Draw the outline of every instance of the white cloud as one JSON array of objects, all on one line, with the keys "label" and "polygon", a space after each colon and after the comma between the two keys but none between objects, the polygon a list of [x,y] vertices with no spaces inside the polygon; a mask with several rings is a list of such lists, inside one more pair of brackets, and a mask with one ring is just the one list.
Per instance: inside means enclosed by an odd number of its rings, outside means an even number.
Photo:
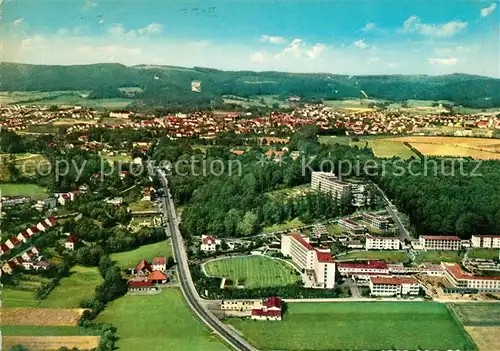
[{"label": "white cloud", "polygon": [[377,26],[376,23],[370,22],[371,23],[367,23],[361,30],[366,32],[371,31],[375,29],[376,29]]},{"label": "white cloud", "polygon": [[391,69],[400,67],[400,64],[397,62],[391,62],[387,64],[387,67]]},{"label": "white cloud", "polygon": [[431,64],[444,65],[448,66],[457,64],[458,60],[457,58],[429,58],[428,61]]},{"label": "white cloud", "polygon": [[359,48],[362,49],[368,48],[366,47],[369,46],[365,43],[364,39],[360,39],[360,40],[353,42],[353,46],[354,45]]},{"label": "white cloud", "polygon": [[24,19],[22,18],[18,18],[12,22],[12,25],[15,27],[20,26],[23,22]]},{"label": "white cloud", "polygon": [[21,41],[21,49],[24,50],[30,50],[35,49],[39,46],[45,42],[45,40],[42,36],[38,35],[36,35],[26,38]]},{"label": "white cloud", "polygon": [[126,33],[124,26],[121,24],[112,24],[108,29],[108,33],[112,35],[122,35]]},{"label": "white cloud", "polygon": [[251,62],[258,63],[262,63],[266,61],[267,60],[267,56],[265,53],[261,52],[257,52],[251,55],[250,55],[249,59]]},{"label": "white cloud", "polygon": [[319,57],[326,47],[324,44],[318,43],[311,48],[311,49],[306,52],[306,55],[312,59]]},{"label": "white cloud", "polygon": [[492,3],[491,5],[487,7],[480,10],[480,16],[482,17],[486,17],[490,15],[496,8],[496,3]]},{"label": "white cloud", "polygon": [[296,38],[281,52],[275,55],[275,58],[280,58],[284,56],[290,55],[294,57],[298,57],[302,55],[303,43],[303,39],[297,38]]},{"label": "white cloud", "polygon": [[260,41],[263,42],[267,42],[275,44],[281,44],[286,42],[286,40],[285,38],[280,36],[275,36],[263,35],[260,37]]},{"label": "white cloud", "polygon": [[98,6],[98,3],[96,2],[94,2],[90,0],[86,0],[84,5],[83,8],[84,10],[88,10],[94,8]]},{"label": "white cloud", "polygon": [[413,15],[408,18],[403,24],[403,26],[400,30],[400,32],[407,33],[415,32],[425,36],[436,37],[451,37],[467,28],[467,22],[453,21],[441,24],[432,24],[422,23],[417,16]]},{"label": "white cloud", "polygon": [[125,35],[130,37],[134,37],[150,35],[154,35],[162,33],[163,29],[163,25],[158,23],[151,23],[141,28],[133,30],[127,31],[122,24],[115,24],[111,25],[108,29],[109,34],[118,36]]},{"label": "white cloud", "polygon": [[60,28],[57,33],[59,34],[57,35],[66,35],[70,33],[70,30],[68,28],[62,27],[64,28]]}]

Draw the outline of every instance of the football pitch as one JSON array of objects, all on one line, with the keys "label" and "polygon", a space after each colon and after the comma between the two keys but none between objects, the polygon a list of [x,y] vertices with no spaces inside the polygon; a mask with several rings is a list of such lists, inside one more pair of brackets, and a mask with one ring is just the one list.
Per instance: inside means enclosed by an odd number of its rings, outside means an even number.
[{"label": "football pitch", "polygon": [[301,278],[290,265],[281,261],[262,256],[248,256],[244,257],[228,258],[210,261],[205,264],[205,270],[210,276],[225,278],[235,281],[244,281],[245,288],[273,287],[293,284]]},{"label": "football pitch", "polygon": [[256,321],[240,319],[229,319],[228,323],[240,331],[255,346],[262,350],[412,350],[477,350],[474,344],[444,304],[429,302],[354,302],[352,303],[289,303],[282,321]]}]

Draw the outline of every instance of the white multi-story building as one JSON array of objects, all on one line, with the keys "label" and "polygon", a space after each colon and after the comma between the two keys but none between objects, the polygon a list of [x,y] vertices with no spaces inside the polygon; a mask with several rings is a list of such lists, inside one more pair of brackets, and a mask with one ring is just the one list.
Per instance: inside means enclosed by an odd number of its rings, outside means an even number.
[{"label": "white multi-story building", "polygon": [[420,290],[420,285],[417,279],[410,277],[370,277],[370,287],[371,295],[376,296],[386,296],[409,295],[418,295]]},{"label": "white multi-story building", "polygon": [[401,242],[400,242],[399,238],[395,237],[379,237],[368,235],[366,237],[366,245],[365,243],[366,250],[399,250]]},{"label": "white multi-story building", "polygon": [[324,252],[313,248],[305,238],[298,234],[293,234],[291,235],[283,235],[281,239],[281,251],[284,256],[291,257],[293,262],[309,276],[313,277],[314,287],[321,288],[326,288],[330,289],[334,288],[335,282],[335,272],[336,268],[331,255],[329,252]]},{"label": "white multi-story building", "polygon": [[470,290],[474,289],[478,292],[500,292],[500,276],[475,276],[470,273],[463,271],[459,265],[455,263],[450,263],[442,262],[441,265],[445,271],[444,274],[447,279],[453,286],[459,290]]},{"label": "white multi-story building", "polygon": [[425,250],[441,250],[445,251],[448,250],[450,251],[455,250],[457,251],[461,249],[461,239],[456,236],[420,236],[419,239],[421,247]]},{"label": "white multi-story building", "polygon": [[338,199],[346,198],[350,196],[350,184],[342,181],[332,173],[326,172],[312,172],[311,177],[311,188],[318,191],[323,193],[330,194],[334,197]]},{"label": "white multi-story building", "polygon": [[365,232],[365,227],[362,226],[351,219],[349,218],[338,219],[338,225],[341,227],[354,234],[364,234]]},{"label": "white multi-story building", "polygon": [[340,274],[343,276],[366,280],[372,276],[383,275],[389,275],[389,269],[387,264],[383,261],[368,261],[368,263],[349,263],[337,262],[337,268]]},{"label": "white multi-story building", "polygon": [[500,249],[500,236],[484,235],[473,235],[471,238],[471,246],[474,248],[496,248]]},{"label": "white multi-story building", "polygon": [[380,230],[384,230],[388,228],[389,222],[386,218],[372,213],[363,213],[362,215],[364,220],[369,223],[369,225]]}]

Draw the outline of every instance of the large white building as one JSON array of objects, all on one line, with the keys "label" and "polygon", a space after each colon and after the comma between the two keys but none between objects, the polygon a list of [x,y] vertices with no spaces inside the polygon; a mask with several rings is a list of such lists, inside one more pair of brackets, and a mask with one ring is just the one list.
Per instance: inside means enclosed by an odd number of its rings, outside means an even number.
[{"label": "large white building", "polygon": [[326,172],[312,172],[311,177],[311,188],[318,191],[323,193],[330,194],[334,197],[338,199],[346,198],[350,196],[350,184],[342,181],[332,173]]},{"label": "large white building", "polygon": [[461,249],[461,239],[456,236],[420,236],[419,238],[420,244],[423,250],[441,250],[445,251],[448,250],[450,251],[455,250],[457,251]]},{"label": "large white building", "polygon": [[368,235],[366,237],[366,245],[365,243],[366,250],[399,250],[401,242],[400,242],[399,238],[395,237],[379,237]]},{"label": "large white building", "polygon": [[370,224],[370,226],[371,226],[380,230],[385,230],[388,228],[389,224],[389,220],[385,217],[372,213],[363,213],[362,215],[364,220]]},{"label": "large white building", "polygon": [[336,268],[331,255],[329,252],[323,252],[313,248],[305,238],[298,234],[293,234],[291,235],[283,235],[281,239],[281,251],[284,256],[291,257],[293,262],[309,276],[313,278],[314,287],[321,288],[326,288],[330,289],[334,288],[335,282],[335,272]]},{"label": "large white building", "polygon": [[357,279],[368,280],[371,276],[385,275],[389,275],[389,269],[387,264],[383,261],[368,261],[368,263],[360,263],[338,262],[337,266],[339,273],[343,276],[349,277],[353,277]]},{"label": "large white building", "polygon": [[478,292],[500,292],[500,276],[475,276],[470,273],[463,271],[459,265],[455,263],[450,263],[442,262],[441,265],[444,269],[446,278],[458,291],[462,290],[469,291],[474,289]]},{"label": "large white building", "polygon": [[471,246],[474,248],[496,248],[500,249],[500,236],[484,235],[473,235],[471,238]]},{"label": "large white building", "polygon": [[418,295],[420,290],[420,285],[417,279],[410,277],[370,277],[370,287],[371,295],[376,296],[386,296],[409,295]]}]

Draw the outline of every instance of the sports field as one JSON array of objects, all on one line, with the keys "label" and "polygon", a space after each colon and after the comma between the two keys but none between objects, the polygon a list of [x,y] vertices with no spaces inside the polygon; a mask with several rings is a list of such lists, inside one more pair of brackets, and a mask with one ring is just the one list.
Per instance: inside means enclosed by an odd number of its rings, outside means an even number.
[{"label": "sports field", "polygon": [[169,239],[161,242],[156,243],[142,246],[134,250],[118,253],[112,254],[111,259],[116,262],[117,266],[123,269],[136,267],[140,260],[147,259],[150,263],[154,257],[159,256],[172,257],[172,247]]},{"label": "sports field", "polygon": [[352,303],[290,303],[282,321],[256,321],[240,319],[230,319],[226,321],[242,332],[244,336],[258,348],[264,350],[403,350],[475,350],[474,346],[445,305],[431,302],[356,302]]},{"label": "sports field", "polygon": [[351,252],[345,255],[340,255],[335,257],[336,261],[357,260],[383,260],[388,263],[401,263],[409,261],[409,257],[405,253],[401,251],[357,251],[355,252]]},{"label": "sports field", "polygon": [[[385,158],[398,157],[402,159],[408,159],[412,157],[418,157],[415,153],[403,143],[378,137],[363,137],[341,136],[319,136],[319,142],[327,144],[334,144],[336,143],[344,145],[355,146],[362,148],[366,147],[371,148],[375,156],[381,158]],[[356,139],[360,141],[352,141],[355,137]]]},{"label": "sports field", "polygon": [[139,350],[164,351],[174,350],[179,351],[201,350],[206,351],[221,351],[228,350],[226,346],[200,321],[190,312],[179,289],[171,288],[163,290],[159,295],[127,295],[108,304],[106,308],[97,318],[97,323],[108,323],[117,327],[117,334],[118,340],[116,346],[121,351],[135,351]]},{"label": "sports field", "polygon": [[476,159],[500,159],[500,139],[484,138],[455,137],[409,136],[409,137],[392,138],[387,140],[403,143],[408,142],[423,155],[430,156],[457,157],[470,157]]},{"label": "sports field", "polygon": [[243,257],[228,258],[210,261],[204,265],[206,273],[212,276],[231,279],[234,282],[244,280],[244,284],[245,288],[252,288],[282,286],[292,284],[301,278],[292,267],[284,262],[263,256],[247,256]]},{"label": "sports field", "polygon": [[78,308],[80,303],[84,299],[93,298],[95,295],[95,288],[103,282],[101,275],[96,267],[92,267],[74,266],[70,272],[71,275],[62,279],[57,287],[51,291],[46,299],[40,301],[39,307],[46,308]]},{"label": "sports field", "polygon": [[468,254],[469,259],[470,258],[477,258],[494,260],[499,258],[500,253],[500,249],[484,249],[474,248],[476,249],[471,249]]},{"label": "sports field", "polygon": [[7,184],[0,184],[0,188],[1,196],[28,196],[35,200],[43,199],[48,198],[48,193],[47,195],[46,189],[35,184],[15,184],[9,183]]}]

